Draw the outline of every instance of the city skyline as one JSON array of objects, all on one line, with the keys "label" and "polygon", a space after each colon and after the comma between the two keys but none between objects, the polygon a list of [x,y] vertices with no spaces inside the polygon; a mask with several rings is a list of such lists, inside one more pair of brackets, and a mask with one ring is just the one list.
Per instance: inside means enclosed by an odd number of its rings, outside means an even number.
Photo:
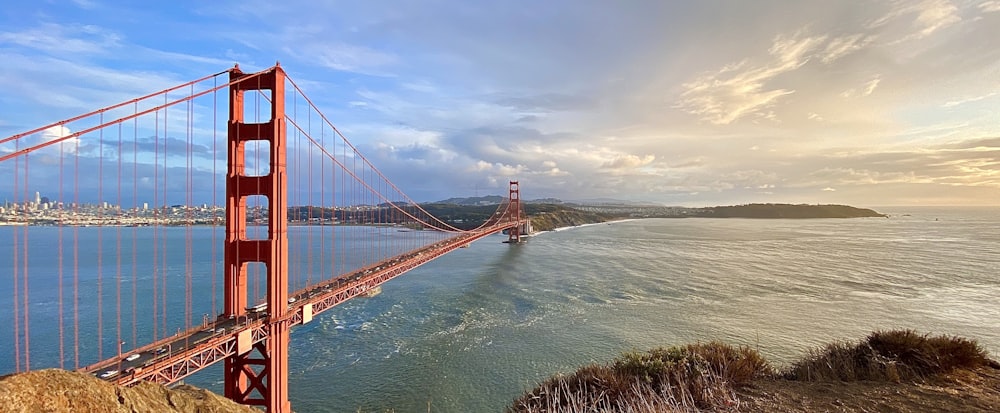
[{"label": "city skyline", "polygon": [[[241,64],[249,72],[280,62],[339,129],[396,184],[419,203],[475,194],[503,194],[508,180],[520,180],[528,197],[573,200],[604,198],[690,207],[750,203],[834,203],[860,206],[1000,204],[1000,127],[996,108],[1000,103],[1000,49],[993,41],[1000,33],[1000,1],[925,0],[908,2],[852,1],[839,2],[725,1],[678,3],[571,1],[476,4],[448,1],[429,4],[396,3],[392,5],[249,1],[224,7],[192,1],[157,5],[95,0],[12,4],[0,12],[0,53],[8,63],[0,72],[6,93],[0,97],[0,136],[6,136]],[[218,193],[202,190],[193,195],[195,204],[222,202]],[[219,183],[223,179],[199,169],[193,181]],[[184,201],[183,188],[170,188],[166,199]],[[58,129],[37,136],[48,141],[72,131]],[[9,197],[25,188],[1,187],[0,197]],[[76,191],[93,196],[98,187],[82,186]],[[103,200],[117,202],[116,194],[104,194]],[[29,186],[50,181],[43,175]]]}]

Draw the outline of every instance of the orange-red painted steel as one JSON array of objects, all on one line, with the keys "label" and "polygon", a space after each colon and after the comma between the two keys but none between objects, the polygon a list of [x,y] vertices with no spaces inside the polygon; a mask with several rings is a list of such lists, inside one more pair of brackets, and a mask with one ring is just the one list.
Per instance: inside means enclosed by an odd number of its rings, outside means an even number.
[{"label": "orange-red painted steel", "polygon": [[[224,316],[236,318],[246,315],[247,297],[247,271],[249,262],[261,262],[266,266],[267,302],[270,309],[267,341],[253,345],[251,353],[229,355],[225,360],[224,384],[225,396],[239,403],[264,406],[268,413],[291,413],[287,387],[289,324],[285,319],[288,285],[286,136],[284,101],[285,72],[278,65],[256,76],[256,81],[238,82],[246,75],[236,67],[230,71],[230,116],[228,128],[229,155],[228,159],[225,256],[224,260],[225,276]],[[247,196],[262,195],[268,199],[268,238],[260,240],[247,240],[246,214]],[[246,177],[245,144],[251,141],[266,141],[269,146],[269,170],[267,175],[256,177]],[[261,123],[248,123],[244,116],[244,98],[247,91],[270,94],[271,108],[270,119]]]},{"label": "orange-red painted steel", "polygon": [[[514,215],[513,217],[515,221],[520,222],[521,220],[521,209],[519,191],[519,185],[518,181],[509,181],[509,199],[510,205],[509,207]],[[514,225],[508,232],[509,237],[508,240],[509,243],[515,243],[520,242],[521,230],[521,225]]]},{"label": "orange-red painted steel", "polygon": [[[149,345],[135,349],[132,353],[145,353],[174,344],[175,348],[168,354],[162,354],[155,362],[129,374],[118,377],[115,382],[122,385],[130,385],[145,380],[166,384],[176,382],[193,373],[218,361],[238,356],[240,346],[252,349],[268,339],[272,324],[266,316],[245,315],[235,318],[221,317],[208,325],[197,327]],[[296,302],[286,306],[286,323],[290,326],[303,324],[307,306],[312,317],[360,295],[417,267],[484,237],[525,224],[525,220],[517,221],[510,219],[510,213],[495,219],[489,229],[461,235],[415,250],[356,271],[343,277],[295,292]],[[113,366],[117,359],[113,358],[80,369],[89,372],[97,372]],[[241,335],[245,335],[246,343],[239,343]],[[189,343],[187,347],[181,349],[181,343]]]},{"label": "orange-red painted steel", "polygon": [[[20,147],[17,140],[43,129],[3,139],[0,143],[14,141],[15,151],[0,158],[17,162],[29,153],[97,130],[103,135],[103,128],[119,124],[118,146],[121,153],[121,123],[144,115],[155,116],[156,129],[159,133],[162,111],[163,135],[168,137],[166,109],[187,101],[189,111],[193,111],[193,98],[229,88],[228,154],[226,184],[226,237],[224,243],[224,300],[221,314],[213,321],[190,327],[191,283],[187,278],[185,331],[167,337],[166,294],[156,294],[158,286],[166,291],[166,277],[156,278],[156,265],[167,266],[166,252],[162,249],[162,262],[154,244],[153,343],[122,352],[122,330],[120,316],[116,327],[119,355],[80,369],[89,373],[116,372],[109,379],[126,386],[144,380],[170,384],[219,361],[224,361],[224,395],[240,403],[261,406],[271,413],[289,413],[287,360],[290,327],[309,322],[313,317],[432,260],[489,235],[507,230],[508,242],[518,242],[528,229],[521,207],[518,181],[510,181],[510,198],[489,220],[474,230],[462,231],[431,215],[407,197],[351,145],[307,97],[302,96],[327,127],[343,140],[341,159],[321,141],[317,142],[311,134],[308,117],[304,125],[285,117],[285,83],[301,93],[279,65],[257,73],[243,73],[237,66],[229,71],[229,82],[196,93],[193,86],[187,96],[169,102],[164,94],[204,80],[211,76],[148,96],[93,112],[101,118],[98,126],[88,127],[63,137],[24,148]],[[399,251],[382,238],[370,240],[364,259],[364,267],[340,276],[331,255],[329,270],[321,267],[318,285],[310,281],[289,295],[287,226],[288,196],[286,169],[286,137],[288,128],[299,132],[326,160],[343,169],[340,186],[352,186],[364,193],[362,199],[345,200],[366,205],[384,205],[403,218],[388,219],[416,223],[425,228],[453,232],[457,235],[383,260],[383,250]],[[14,323],[23,322],[24,348],[15,347],[16,362],[28,365],[28,339],[27,250],[19,255],[15,238],[15,284],[23,274],[23,286],[15,285]],[[249,304],[257,302],[248,296],[248,265],[262,262],[266,270],[266,311],[248,311]],[[248,237],[248,198],[252,196],[267,198],[267,238]],[[264,176],[247,176],[247,143],[267,145],[269,170]],[[77,235],[74,227],[73,244],[73,281],[74,365],[79,367],[77,266]],[[270,102],[270,118],[262,121],[244,119],[246,91]],[[143,111],[138,108],[114,120],[104,121],[104,112],[162,94],[165,103]],[[379,209],[369,208],[353,213],[352,223],[360,225],[386,224]],[[117,235],[116,309],[121,313],[121,238]],[[132,364],[119,374],[123,357],[137,355],[148,358]],[[186,265],[189,278],[191,271],[190,231],[187,235]],[[118,159],[118,204],[121,204],[122,159]],[[188,170],[187,204],[193,204],[191,174]],[[23,190],[27,199],[28,180],[19,188],[15,165],[15,191]],[[133,285],[133,343],[135,339],[135,289]],[[74,157],[74,180],[78,175],[79,150]],[[74,193],[73,208],[79,208],[79,189]],[[307,277],[312,277],[312,259],[308,259]],[[132,245],[134,283],[136,246]],[[154,190],[153,204],[159,205],[158,190]],[[187,167],[192,168],[192,153],[188,153]],[[192,140],[189,114],[188,147]],[[353,160],[350,166],[340,162],[348,157]],[[168,198],[164,184],[162,203]],[[104,173],[102,160],[97,174]],[[50,125],[60,125],[80,117]]]}]

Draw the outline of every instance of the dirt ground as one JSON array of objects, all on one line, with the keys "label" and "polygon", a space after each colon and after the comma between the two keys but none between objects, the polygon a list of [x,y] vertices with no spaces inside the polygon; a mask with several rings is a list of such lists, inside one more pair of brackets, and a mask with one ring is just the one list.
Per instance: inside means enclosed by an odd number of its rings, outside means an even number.
[{"label": "dirt ground", "polygon": [[1000,370],[992,367],[982,367],[971,371],[962,370],[916,383],[848,382],[800,382],[776,379],[758,381],[738,392],[740,403],[731,411],[758,412],[871,412],[904,413],[945,412],[1000,412]]}]

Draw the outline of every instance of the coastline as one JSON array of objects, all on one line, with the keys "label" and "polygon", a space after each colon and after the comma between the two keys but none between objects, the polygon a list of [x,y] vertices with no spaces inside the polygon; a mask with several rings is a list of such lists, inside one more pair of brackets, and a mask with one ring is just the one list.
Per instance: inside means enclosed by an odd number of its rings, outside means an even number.
[{"label": "coastline", "polygon": [[566,226],[559,227],[549,230],[535,232],[529,235],[521,236],[528,238],[537,236],[548,233],[565,231],[580,228],[600,225],[604,224],[611,225],[617,223],[627,222],[632,221],[637,221],[644,218],[627,218],[625,219],[619,219],[600,222]]}]

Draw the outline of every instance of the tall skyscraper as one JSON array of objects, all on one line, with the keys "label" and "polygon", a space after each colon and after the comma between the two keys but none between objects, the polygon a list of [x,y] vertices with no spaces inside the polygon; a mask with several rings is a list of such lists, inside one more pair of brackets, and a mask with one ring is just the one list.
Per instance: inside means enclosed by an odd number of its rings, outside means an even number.
[{"label": "tall skyscraper", "polygon": [[41,199],[40,192],[36,191],[35,196],[35,205],[40,205],[41,203]]}]

